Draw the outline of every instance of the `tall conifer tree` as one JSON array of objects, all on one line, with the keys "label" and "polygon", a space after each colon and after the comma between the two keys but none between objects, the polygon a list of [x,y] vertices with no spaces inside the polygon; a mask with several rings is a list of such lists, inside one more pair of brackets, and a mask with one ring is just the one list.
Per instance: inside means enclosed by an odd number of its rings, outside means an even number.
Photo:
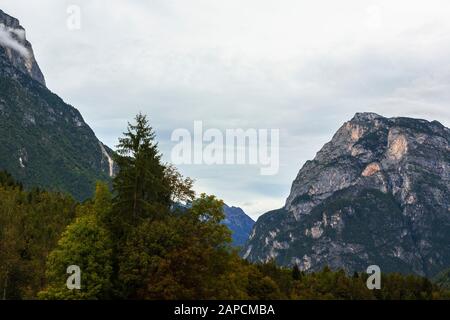
[{"label": "tall conifer tree", "polygon": [[154,132],[145,115],[138,114],[135,119],[135,124],[128,124],[128,128],[123,137],[119,139],[117,154],[115,160],[119,168],[119,171],[114,180],[114,189],[116,193],[113,202],[113,209],[117,219],[123,224],[123,223],[135,226],[143,219],[148,218],[157,218],[164,214],[170,206],[171,190],[170,184],[165,174],[165,167],[161,162],[161,155],[158,150]]}]

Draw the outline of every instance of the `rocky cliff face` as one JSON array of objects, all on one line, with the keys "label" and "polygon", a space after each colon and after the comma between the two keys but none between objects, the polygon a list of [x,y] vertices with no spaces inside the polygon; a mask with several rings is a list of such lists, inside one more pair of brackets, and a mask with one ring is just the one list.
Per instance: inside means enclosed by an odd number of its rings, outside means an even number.
[{"label": "rocky cliff face", "polygon": [[303,270],[318,270],[327,265],[333,268],[343,268],[349,272],[365,270],[371,264],[379,265],[384,272],[403,272],[431,276],[450,266],[450,130],[439,123],[407,118],[385,118],[373,113],[360,113],[340,128],[329,143],[320,150],[314,160],[306,163],[293,183],[291,191],[284,208],[267,213],[258,220],[243,253],[246,258],[253,261],[264,261],[275,259],[278,263],[291,266],[297,264]]},{"label": "rocky cliff face", "polygon": [[84,121],[80,113],[46,88],[44,78],[34,58],[30,43],[25,38],[25,32],[17,20],[0,11],[0,170],[6,170],[27,187],[37,186],[70,193],[80,200],[91,196],[97,180],[109,181],[116,168],[111,158],[113,151],[99,141],[92,130]]},{"label": "rocky cliff face", "polygon": [[24,28],[20,25],[19,20],[6,14],[0,9],[0,53],[1,59],[9,63],[2,65],[2,68],[6,69],[8,64],[11,66],[8,70],[3,70],[4,73],[8,72],[11,77],[15,76],[17,71],[27,74],[32,78],[44,86],[45,86],[45,79],[35,59],[32,46],[26,39],[26,33]]}]

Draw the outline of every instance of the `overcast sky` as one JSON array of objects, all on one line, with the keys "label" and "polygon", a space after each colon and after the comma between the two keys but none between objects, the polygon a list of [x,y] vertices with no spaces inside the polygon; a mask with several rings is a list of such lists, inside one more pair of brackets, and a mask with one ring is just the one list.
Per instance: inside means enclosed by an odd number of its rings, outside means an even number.
[{"label": "overcast sky", "polygon": [[[114,148],[126,124],[139,110],[149,115],[167,161],[174,143],[170,141],[171,132],[178,127],[192,130],[194,120],[202,120],[205,128],[276,128],[280,129],[280,172],[273,176],[260,176],[258,166],[223,166],[181,165],[181,173],[196,178],[196,191],[215,194],[231,205],[240,206],[254,218],[267,211],[283,206],[292,182],[303,163],[314,155],[342,124],[357,112],[370,111],[387,116],[409,116],[441,121],[446,126],[450,125],[450,4],[449,0],[407,1],[376,1],[354,0],[343,1],[257,0],[70,0],[2,0],[0,8],[19,19],[25,28],[49,88],[78,109],[103,142]],[[69,30],[67,24],[69,4],[81,7],[81,30]]]}]

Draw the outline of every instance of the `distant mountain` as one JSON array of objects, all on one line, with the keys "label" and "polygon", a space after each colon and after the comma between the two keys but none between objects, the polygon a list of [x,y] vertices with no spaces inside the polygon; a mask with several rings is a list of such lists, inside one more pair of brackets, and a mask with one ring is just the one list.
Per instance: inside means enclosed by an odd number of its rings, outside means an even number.
[{"label": "distant mountain", "polygon": [[252,229],[255,222],[239,207],[230,207],[224,204],[224,212],[226,217],[223,223],[232,231],[233,243],[234,246],[243,246],[246,242]]},{"label": "distant mountain", "polygon": [[[223,207],[223,211],[225,215],[225,219],[221,222],[225,225],[231,230],[232,234],[232,245],[238,247],[242,247],[246,242],[252,229],[255,222],[240,208],[235,206],[229,207],[226,203]],[[186,205],[184,204],[178,203],[173,206],[174,211],[177,209],[183,211],[190,207],[190,204]]]},{"label": "distant mountain", "polygon": [[26,186],[40,186],[48,189],[69,192],[80,201],[92,195],[96,180],[110,181],[115,169],[111,158],[113,151],[99,141],[92,130],[84,121],[80,113],[46,88],[44,77],[35,59],[31,45],[26,39],[25,31],[17,19],[10,16],[0,10],[0,170],[6,170]]},{"label": "distant mountain", "polygon": [[283,208],[269,212],[259,218],[243,251],[243,256],[252,261],[264,261],[275,259],[279,264],[290,266],[297,264],[302,270],[315,271],[327,265],[334,269],[343,268],[349,272],[362,271],[372,264],[380,266],[382,272],[398,272],[432,276],[450,267],[450,130],[438,122],[406,118],[387,118],[371,113],[359,113],[337,131],[332,140],[320,150],[314,160],[306,162],[292,185],[291,192]]}]

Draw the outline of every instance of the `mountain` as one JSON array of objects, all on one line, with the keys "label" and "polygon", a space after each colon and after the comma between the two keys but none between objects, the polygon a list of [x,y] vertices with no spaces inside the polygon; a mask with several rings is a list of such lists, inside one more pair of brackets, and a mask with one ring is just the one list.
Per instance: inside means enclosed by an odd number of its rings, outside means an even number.
[{"label": "mountain", "polygon": [[49,189],[67,192],[82,200],[91,196],[96,180],[109,181],[114,172],[115,168],[112,158],[113,151],[98,140],[92,130],[84,121],[78,110],[67,104],[55,94],[47,89],[44,77],[36,61],[31,44],[26,39],[25,31],[17,19],[10,16],[0,10],[0,170],[6,170],[26,186],[39,186]]},{"label": "mountain", "polygon": [[0,11],[0,42],[2,57],[2,71],[12,77],[16,77],[18,70],[25,74],[27,74],[33,79],[45,86],[45,79],[34,57],[32,46],[26,39],[26,32],[17,19],[8,15],[1,10]]},{"label": "mountain", "polygon": [[[236,247],[241,247],[245,244],[248,239],[250,233],[255,222],[244,212],[241,208],[232,206],[231,207],[224,203],[223,210],[225,217],[222,223],[230,229],[232,233],[232,245]],[[176,203],[173,207],[174,210],[179,210],[183,211],[191,207],[191,204]]]},{"label": "mountain", "polygon": [[269,212],[259,218],[243,251],[243,256],[252,261],[266,261],[272,259],[283,265],[290,266],[297,264],[302,270],[315,271],[327,265],[334,269],[343,268],[349,272],[362,271],[372,264],[380,266],[382,272],[398,272],[432,276],[450,267],[450,130],[438,122],[406,118],[386,118],[373,113],[357,113],[353,119],[343,125],[334,136],[317,154],[314,160],[307,161],[292,184],[291,192],[283,208]]},{"label": "mountain", "polygon": [[224,205],[224,212],[226,217],[223,223],[232,231],[233,245],[236,246],[243,246],[246,242],[253,227],[254,222],[241,208],[237,207]]}]

